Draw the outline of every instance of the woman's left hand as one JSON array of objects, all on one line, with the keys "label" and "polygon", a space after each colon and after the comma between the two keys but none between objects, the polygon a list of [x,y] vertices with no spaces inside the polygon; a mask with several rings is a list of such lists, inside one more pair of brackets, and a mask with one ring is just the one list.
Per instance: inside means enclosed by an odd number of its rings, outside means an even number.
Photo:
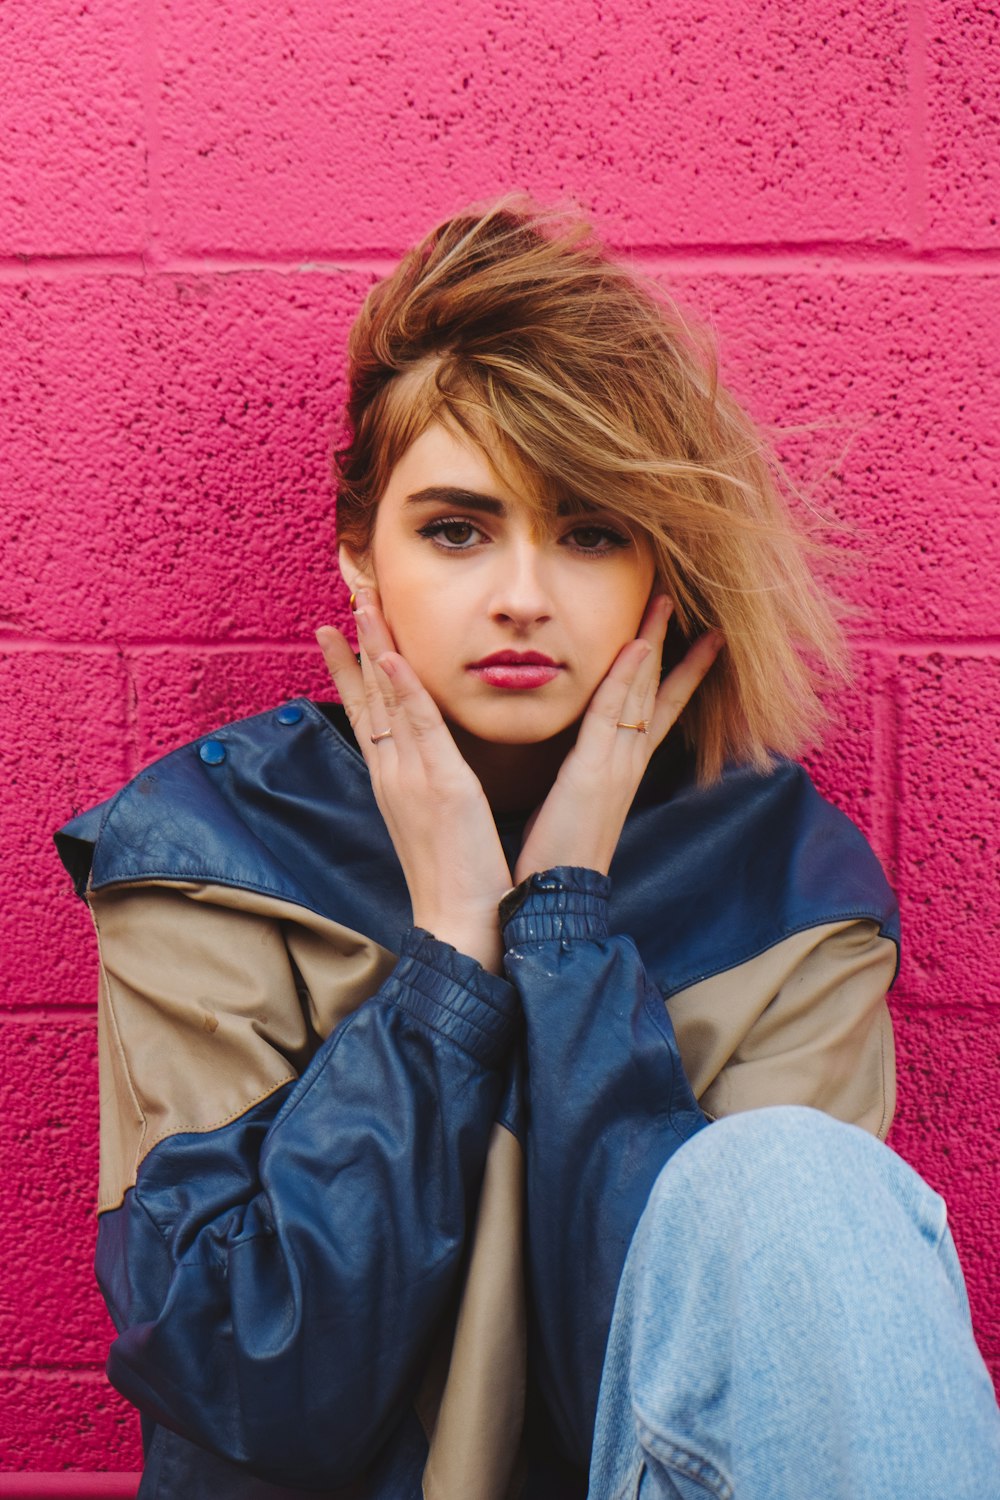
[{"label": "woman's left hand", "polygon": [[[580,866],[607,873],[629,810],[651,756],[669,732],[715,660],[724,641],[720,633],[711,631],[695,642],[678,666],[660,683],[660,659],[672,605],[665,595],[656,595],[647,606],[637,638],[626,644],[597,688],[582,719],[576,743],[564,761],[553,786],[532,819],[513,874],[516,884],[534,873],[557,865]],[[646,725],[646,732],[636,729],[619,725]]]}]

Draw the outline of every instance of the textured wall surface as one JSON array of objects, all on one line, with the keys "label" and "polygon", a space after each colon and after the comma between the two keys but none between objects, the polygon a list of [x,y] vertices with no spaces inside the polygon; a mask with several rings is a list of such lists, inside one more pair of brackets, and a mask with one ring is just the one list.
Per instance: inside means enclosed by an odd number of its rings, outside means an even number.
[{"label": "textured wall surface", "polygon": [[[717,329],[725,374],[763,422],[789,428],[781,448],[863,558],[848,584],[859,605],[857,680],[815,765],[824,787],[868,832],[902,895],[906,960],[893,998],[901,1076],[894,1144],[948,1199],[982,1349],[1000,1375],[1000,1008],[996,863],[1000,665],[996,612],[1000,267],[997,11],[984,0],[711,0],[697,8],[681,0],[364,0],[89,0],[35,0],[0,10],[0,281],[3,552],[0,576],[0,742],[4,765],[0,1182],[0,1494],[70,1493],[58,1471],[130,1471],[139,1467],[138,1423],[102,1379],[110,1328],[92,1280],[96,1107],[93,941],[52,850],[50,830],[150,758],[210,726],[299,692],[326,695],[311,628],[346,611],[334,573],[325,459],[341,394],[344,333],[370,280],[440,215],[511,187],[582,203],[608,236]],[[80,1478],[73,1493],[126,1493],[131,1482]]]}]

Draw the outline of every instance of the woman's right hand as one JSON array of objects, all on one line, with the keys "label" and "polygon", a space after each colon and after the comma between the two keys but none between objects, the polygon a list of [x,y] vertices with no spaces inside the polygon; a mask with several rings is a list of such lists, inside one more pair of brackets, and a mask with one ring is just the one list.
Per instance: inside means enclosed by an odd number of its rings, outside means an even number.
[{"label": "woman's right hand", "polygon": [[[373,791],[393,842],[410,892],[413,922],[499,974],[502,954],[497,905],[512,881],[489,804],[478,779],[461,754],[434,701],[404,657],[397,652],[373,590],[358,591],[356,612],[361,666],[343,634],[333,626],[320,627],[316,636],[372,778]],[[388,729],[392,734],[371,742]]]}]

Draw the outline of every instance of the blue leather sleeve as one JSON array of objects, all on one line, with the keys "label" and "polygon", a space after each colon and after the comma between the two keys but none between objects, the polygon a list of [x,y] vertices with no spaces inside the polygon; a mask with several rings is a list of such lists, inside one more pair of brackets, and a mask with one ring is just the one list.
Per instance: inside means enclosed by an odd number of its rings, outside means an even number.
[{"label": "blue leather sleeve", "polygon": [[151,1149],[122,1207],[101,1216],[98,1276],[119,1332],[109,1358],[108,1375],[123,1394],[153,1419],[273,1482],[315,1488],[347,1483],[363,1470],[407,1413],[435,1331],[454,1289],[520,1010],[512,986],[418,929],[406,937],[400,962],[380,990],[329,1036],[300,1079],[219,1130],[171,1136]]},{"label": "blue leather sleeve", "polygon": [[560,867],[532,876],[526,900],[504,926],[505,970],[521,997],[525,1016],[527,1136],[526,1141],[528,1259],[531,1287],[545,1290],[533,1299],[534,1369],[568,1458],[585,1469],[589,1460],[605,1346],[620,1275],[630,1241],[659,1171],[672,1154],[707,1123],[687,1082],[662,994],[651,984],[631,938],[608,935],[607,907],[611,881],[593,870]]}]

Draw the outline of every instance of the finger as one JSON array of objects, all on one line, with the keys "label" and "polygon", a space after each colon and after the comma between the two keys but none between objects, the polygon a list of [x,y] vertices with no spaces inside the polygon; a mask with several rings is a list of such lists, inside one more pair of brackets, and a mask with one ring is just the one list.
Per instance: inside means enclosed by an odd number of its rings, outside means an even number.
[{"label": "finger", "polygon": [[377,593],[372,589],[365,588],[356,594],[354,607],[356,627],[358,631],[359,642],[363,642],[369,656],[373,661],[386,650],[395,650],[395,642],[383,613]]},{"label": "finger", "polygon": [[582,747],[595,743],[591,736],[599,735],[602,747],[606,748],[608,734],[615,734],[622,718],[631,690],[656,653],[653,643],[645,639],[636,638],[625,645],[595,692],[582,722],[577,743]]},{"label": "finger", "polygon": [[320,626],[316,632],[316,638],[322,652],[325,662],[352,727],[356,728],[360,718],[366,711],[366,696],[361,668],[349,643],[341,631],[333,626]]},{"label": "finger", "polygon": [[654,645],[662,645],[670,619],[674,611],[674,604],[670,596],[664,593],[657,593],[652,596],[647,604],[637,636],[650,640]]},{"label": "finger", "polygon": [[375,707],[379,729],[386,727],[377,711],[378,692],[371,666],[363,652],[356,656],[345,636],[336,627],[322,626],[315,633],[354,734],[358,747],[368,766],[377,793],[380,768],[376,742],[372,740],[373,728],[372,711]]},{"label": "finger", "polygon": [[648,723],[651,717],[660,680],[663,648],[669,622],[674,610],[673,602],[666,594],[657,594],[649,601],[636,639],[647,640],[653,648],[629,684],[619,708],[618,721]]},{"label": "finger", "polygon": [[683,659],[662,682],[656,696],[652,727],[657,745],[677,721],[713,665],[725,643],[721,632],[709,631],[700,637],[690,648]]},{"label": "finger", "polygon": [[393,731],[398,740],[398,748],[418,757],[425,773],[444,772],[458,754],[457,747],[438,707],[412,667],[399,652],[384,652],[375,665],[377,670],[389,677],[394,695],[392,719]]},{"label": "finger", "polygon": [[[454,742],[435,703],[412,667],[394,647],[392,635],[373,595],[367,591],[358,597],[360,606],[357,612],[358,632],[366,672],[380,694],[387,727],[392,730],[393,747],[398,755],[416,754],[428,771],[446,753],[455,754]],[[377,706],[373,706],[373,723],[378,717]]]},{"label": "finger", "polygon": [[401,731],[396,719],[398,705],[394,685],[390,676],[379,664],[387,652],[394,649],[394,642],[373,590],[366,589],[358,592],[355,604],[355,620],[358,636],[362,670],[372,735],[382,735],[383,739],[376,741],[380,745],[386,745],[390,737],[384,734],[390,728],[397,750]]},{"label": "finger", "polygon": [[[622,649],[592,698],[590,707],[595,719],[606,730],[617,731],[621,723],[647,724],[652,710],[660,674],[660,664],[667,627],[673,610],[673,603],[667,595],[659,593],[649,600],[636,638]],[[582,735],[587,720],[581,727]]]},{"label": "finger", "polygon": [[[380,694],[385,716],[385,726],[392,730],[391,742],[396,755],[402,757],[401,767],[405,767],[407,756],[415,755],[426,773],[444,773],[458,754],[454,740],[436,704],[412,667],[397,649],[374,590],[366,589],[358,592],[356,616],[364,672]],[[373,723],[379,719],[378,705],[371,699]]]}]

